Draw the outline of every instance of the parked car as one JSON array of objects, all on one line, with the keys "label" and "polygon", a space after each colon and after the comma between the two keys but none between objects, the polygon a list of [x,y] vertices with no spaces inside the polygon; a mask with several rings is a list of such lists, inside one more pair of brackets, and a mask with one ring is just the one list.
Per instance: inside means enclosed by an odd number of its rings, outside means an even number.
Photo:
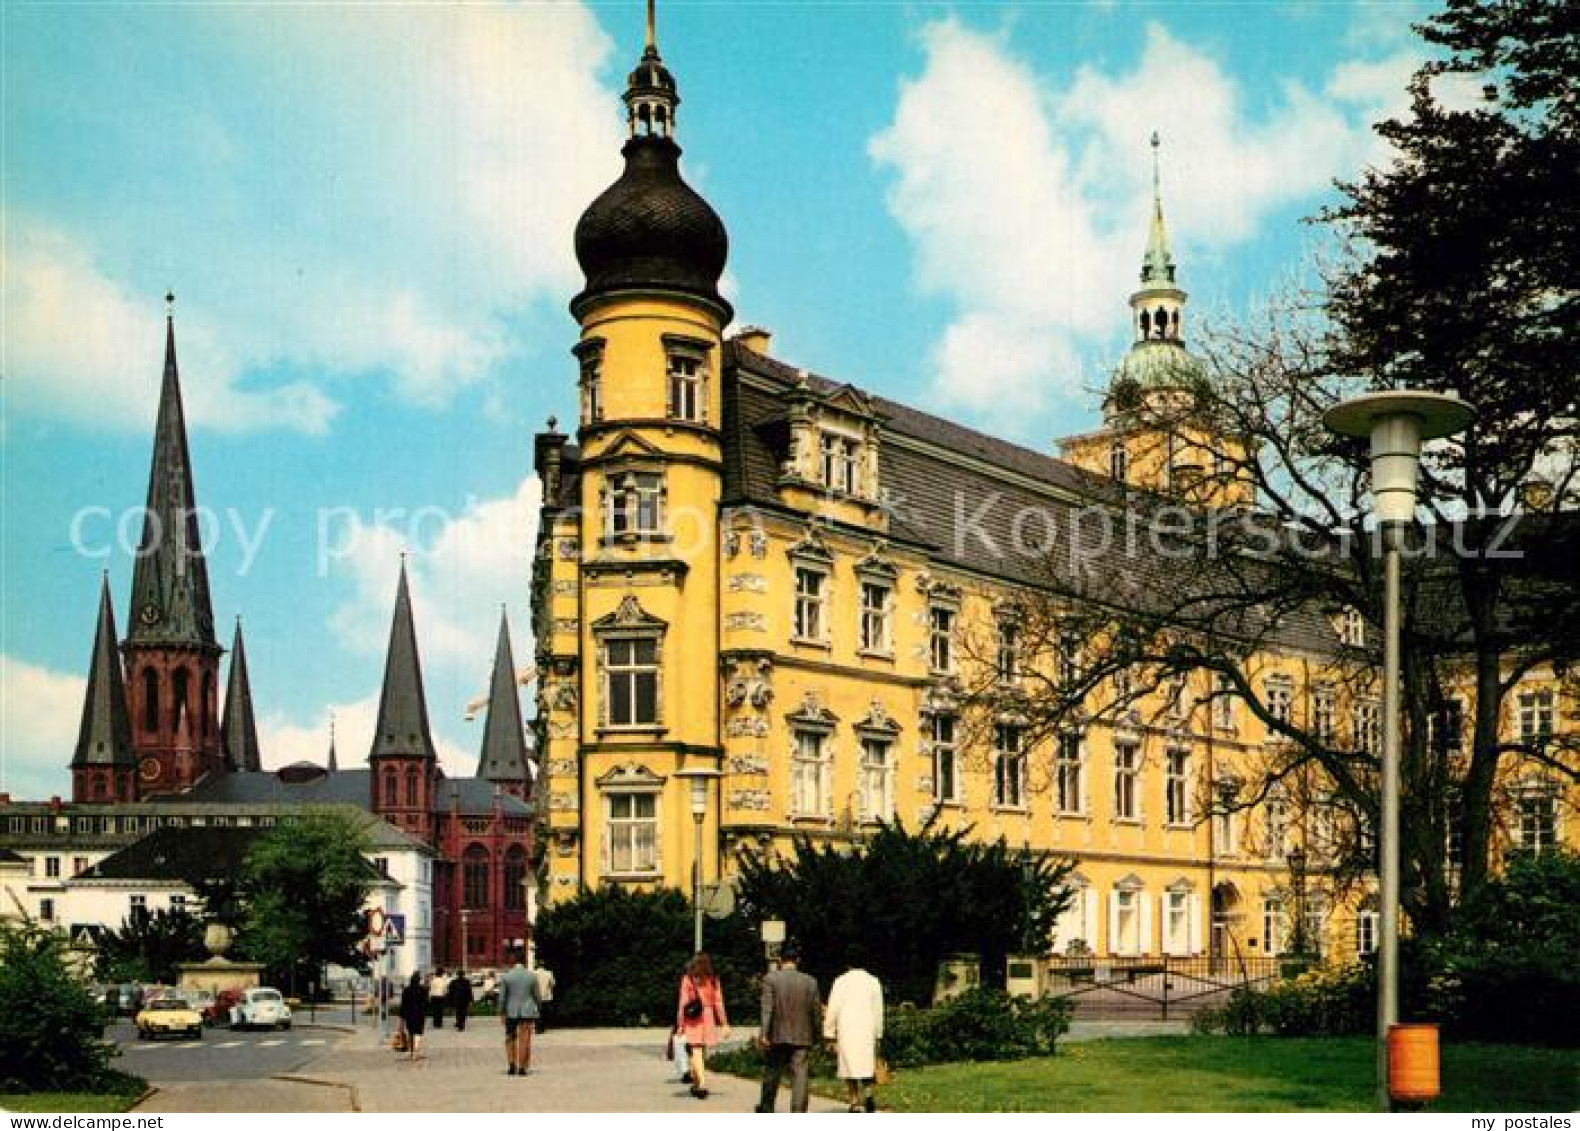
[{"label": "parked car", "polygon": [[182,998],[167,995],[150,1002],[136,1014],[134,1021],[139,1039],[149,1039],[160,1036],[181,1035],[198,1038],[202,1038],[203,1022],[201,1014]]},{"label": "parked car", "polygon": [[228,988],[217,992],[212,999],[201,1009],[205,1022],[211,1026],[229,1023],[232,1016],[232,1010],[240,1001],[243,995],[242,989]]},{"label": "parked car", "polygon": [[231,1027],[236,1029],[256,1027],[290,1029],[292,1024],[292,1013],[282,994],[276,989],[264,987],[246,989],[231,1010]]}]

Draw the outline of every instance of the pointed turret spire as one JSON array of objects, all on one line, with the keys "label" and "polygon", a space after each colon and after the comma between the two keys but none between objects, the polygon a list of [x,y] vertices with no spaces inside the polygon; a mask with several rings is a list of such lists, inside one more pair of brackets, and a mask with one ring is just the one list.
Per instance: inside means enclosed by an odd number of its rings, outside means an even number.
[{"label": "pointed turret spire", "polygon": [[189,715],[184,700],[179,703],[177,710],[174,747],[174,757],[177,782],[189,783],[193,777],[193,760],[195,752]]},{"label": "pointed turret spire", "polygon": [[379,709],[370,757],[395,756],[435,759],[436,753],[429,726],[406,569],[403,555],[389,642]]},{"label": "pointed turret spire", "polygon": [[326,765],[326,769],[332,773],[338,771],[338,763],[335,738],[335,718],[331,712],[330,721],[330,738]]},{"label": "pointed turret spire", "polygon": [[99,611],[78,740],[72,763],[72,767],[107,766],[134,769],[137,763],[133,754],[123,669],[117,646],[117,631],[107,573],[102,579]]},{"label": "pointed turret spire", "polygon": [[128,643],[187,646],[218,651],[214,631],[208,579],[202,548],[180,386],[173,321],[173,294],[167,294],[167,334],[165,358],[143,530],[134,572]]},{"label": "pointed turret spire", "polygon": [[1162,207],[1160,181],[1160,136],[1155,130],[1151,136],[1151,145],[1153,152],[1153,208],[1148,241],[1140,277],[1142,290],[1174,288],[1176,282],[1174,261],[1171,252]]},{"label": "pointed turret spire", "polygon": [[232,771],[260,772],[262,768],[260,751],[240,617],[238,616],[232,645],[229,676],[221,726],[221,744],[227,768]]},{"label": "pointed turret spire", "polygon": [[527,783],[527,753],[507,616],[502,608],[491,680],[489,700],[477,777],[498,783],[518,785],[524,789]]}]

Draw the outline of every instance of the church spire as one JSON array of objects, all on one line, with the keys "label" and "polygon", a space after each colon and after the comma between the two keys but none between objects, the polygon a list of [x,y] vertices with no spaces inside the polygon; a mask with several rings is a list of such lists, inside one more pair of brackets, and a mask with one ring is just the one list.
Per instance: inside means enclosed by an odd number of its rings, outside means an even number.
[{"label": "church spire", "polygon": [[167,294],[167,329],[165,359],[143,529],[134,571],[128,643],[198,648],[217,652],[206,564],[202,548],[180,386],[173,321],[174,294]]},{"label": "church spire", "polygon": [[335,738],[335,719],[332,712],[330,718],[330,732],[329,745],[326,766],[327,771],[333,773],[338,771],[338,763]]},{"label": "church spire", "polygon": [[405,562],[403,556],[389,642],[378,715],[369,759],[384,757],[412,757],[433,760],[436,756],[427,713]]},{"label": "church spire", "polygon": [[221,726],[221,743],[227,768],[232,771],[261,772],[261,758],[241,623],[238,616],[231,651],[230,668]]},{"label": "church spire", "polygon": [[492,673],[488,706],[477,777],[508,786],[517,784],[524,793],[528,780],[526,746],[507,617],[502,609]]},{"label": "church spire", "polygon": [[[72,763],[72,767],[107,767],[134,770],[137,763],[132,751],[130,726],[123,671],[117,647],[117,632],[107,573],[101,583],[101,598],[78,740]],[[88,796],[79,796],[77,800],[90,800]]]}]

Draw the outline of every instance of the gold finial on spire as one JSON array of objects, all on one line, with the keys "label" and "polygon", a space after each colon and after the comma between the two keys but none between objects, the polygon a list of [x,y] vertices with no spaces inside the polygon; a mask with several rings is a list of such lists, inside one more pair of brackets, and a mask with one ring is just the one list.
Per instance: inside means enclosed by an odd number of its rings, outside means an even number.
[{"label": "gold finial on spire", "polygon": [[647,0],[646,9],[646,34],[645,47],[647,51],[656,51],[656,0]]}]

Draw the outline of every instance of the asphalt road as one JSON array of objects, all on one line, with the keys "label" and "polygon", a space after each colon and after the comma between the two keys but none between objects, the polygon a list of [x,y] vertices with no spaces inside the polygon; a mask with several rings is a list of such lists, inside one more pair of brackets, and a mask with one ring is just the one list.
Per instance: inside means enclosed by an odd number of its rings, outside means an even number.
[{"label": "asphalt road", "polygon": [[[302,1024],[306,1014],[288,1031],[233,1031],[223,1028],[206,1029],[201,1040],[170,1038],[139,1041],[130,1020],[118,1020],[106,1033],[123,1051],[116,1065],[153,1083],[204,1080],[247,1080],[292,1073],[303,1065],[338,1046],[349,1034],[334,1029],[316,1028]],[[349,1015],[333,1015],[320,1011],[319,1021],[345,1025],[349,1023]]]}]

